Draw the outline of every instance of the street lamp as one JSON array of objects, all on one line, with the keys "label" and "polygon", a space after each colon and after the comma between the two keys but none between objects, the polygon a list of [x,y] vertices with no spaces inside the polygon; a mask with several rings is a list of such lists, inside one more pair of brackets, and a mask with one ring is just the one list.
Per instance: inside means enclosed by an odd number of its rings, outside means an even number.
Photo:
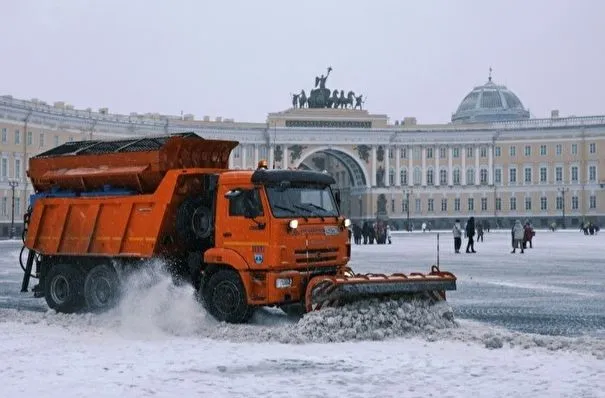
[{"label": "street lamp", "polygon": [[405,196],[406,210],[406,228],[408,232],[411,232],[410,217],[410,199],[409,201],[410,194],[412,190],[411,191],[411,188],[407,189],[404,189]]},{"label": "street lamp", "polygon": [[10,238],[13,239],[15,234],[14,220],[15,212],[15,188],[19,186],[19,181],[15,179],[10,179],[8,182],[12,192],[12,202],[11,219]]},{"label": "street lamp", "polygon": [[564,188],[560,187],[562,188],[558,188],[558,190],[561,194],[562,198],[562,228],[565,229],[566,229],[565,210],[565,193],[569,191],[569,188]]}]

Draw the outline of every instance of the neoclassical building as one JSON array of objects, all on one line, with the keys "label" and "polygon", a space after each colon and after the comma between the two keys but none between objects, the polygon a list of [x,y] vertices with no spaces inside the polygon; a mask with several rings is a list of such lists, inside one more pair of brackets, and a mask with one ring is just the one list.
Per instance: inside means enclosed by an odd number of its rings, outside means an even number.
[{"label": "neoclassical building", "polygon": [[509,227],[515,219],[529,219],[538,227],[545,227],[555,222],[560,226],[575,227],[587,220],[602,224],[605,220],[605,116],[561,117],[554,110],[550,118],[532,119],[518,97],[504,86],[495,84],[490,77],[485,84],[474,88],[465,96],[448,124],[421,125],[412,117],[393,121],[386,115],[348,107],[342,109],[298,107],[268,114],[266,123],[242,123],[228,119],[203,117],[200,121],[192,115],[170,116],[156,114],[113,115],[107,108],[78,110],[63,102],[49,104],[35,99],[27,101],[6,96],[0,97],[0,237],[9,235],[14,202],[16,230],[19,234],[31,187],[25,177],[29,157],[67,141],[154,135],[193,131],[204,137],[240,141],[230,158],[231,168],[254,168],[260,159],[268,159],[270,167],[324,170],[334,176],[342,197],[342,211],[354,220],[386,219],[399,229],[429,221],[436,228],[449,228],[455,218],[474,217],[489,220],[491,226]]}]

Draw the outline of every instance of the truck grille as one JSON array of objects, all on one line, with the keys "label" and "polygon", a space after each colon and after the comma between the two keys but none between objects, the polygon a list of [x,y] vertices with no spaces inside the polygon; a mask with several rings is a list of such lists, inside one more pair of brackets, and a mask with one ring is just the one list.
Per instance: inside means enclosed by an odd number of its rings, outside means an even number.
[{"label": "truck grille", "polygon": [[298,250],[294,251],[295,256],[296,264],[314,264],[333,261],[337,260],[338,256],[338,248],[334,247],[330,247],[326,248],[314,248]]}]

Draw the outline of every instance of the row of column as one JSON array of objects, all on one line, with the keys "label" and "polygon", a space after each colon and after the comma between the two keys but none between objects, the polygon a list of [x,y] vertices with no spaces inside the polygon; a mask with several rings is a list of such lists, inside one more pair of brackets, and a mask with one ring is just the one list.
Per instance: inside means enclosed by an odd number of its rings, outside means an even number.
[{"label": "row of column", "polygon": [[[287,145],[282,145],[282,158],[281,162],[282,168],[289,168],[289,151]],[[268,149],[268,157],[269,168],[274,168],[275,162],[275,146],[271,145]],[[246,147],[243,146],[240,148],[241,152],[240,156],[241,160],[241,165],[238,165],[243,168],[248,166],[247,152]],[[259,145],[254,144],[254,163],[249,167],[256,167],[260,159],[259,156]],[[235,162],[234,151],[232,151],[229,160],[229,168],[232,169],[236,166]]]}]

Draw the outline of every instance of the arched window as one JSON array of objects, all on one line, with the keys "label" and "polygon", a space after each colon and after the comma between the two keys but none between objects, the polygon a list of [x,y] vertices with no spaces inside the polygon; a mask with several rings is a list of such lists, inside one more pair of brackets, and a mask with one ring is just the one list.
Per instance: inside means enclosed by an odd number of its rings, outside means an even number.
[{"label": "arched window", "polygon": [[488,170],[484,168],[483,167],[480,171],[480,182],[483,186],[484,185],[488,184]]},{"label": "arched window", "polygon": [[460,169],[457,168],[453,170],[453,184],[456,185],[460,185]]},{"label": "arched window", "polygon": [[413,183],[415,185],[420,185],[422,176],[421,175],[421,170],[419,167],[415,167],[417,168],[414,168]]},{"label": "arched window", "polygon": [[439,181],[440,179],[440,185],[446,185],[448,184],[448,180],[447,170],[445,169],[441,169],[440,172]]},{"label": "arched window", "polygon": [[432,168],[429,168],[427,171],[426,179],[427,181],[427,185],[430,186],[434,185],[434,173]]},{"label": "arched window", "polygon": [[400,174],[401,181],[401,185],[408,185],[408,178],[407,169],[401,169]]},{"label": "arched window", "polygon": [[389,171],[389,185],[392,186],[395,184],[395,170],[392,168],[390,168]]},{"label": "arched window", "polygon": [[473,168],[468,168],[466,171],[466,184],[469,185],[475,184],[475,172]]}]

